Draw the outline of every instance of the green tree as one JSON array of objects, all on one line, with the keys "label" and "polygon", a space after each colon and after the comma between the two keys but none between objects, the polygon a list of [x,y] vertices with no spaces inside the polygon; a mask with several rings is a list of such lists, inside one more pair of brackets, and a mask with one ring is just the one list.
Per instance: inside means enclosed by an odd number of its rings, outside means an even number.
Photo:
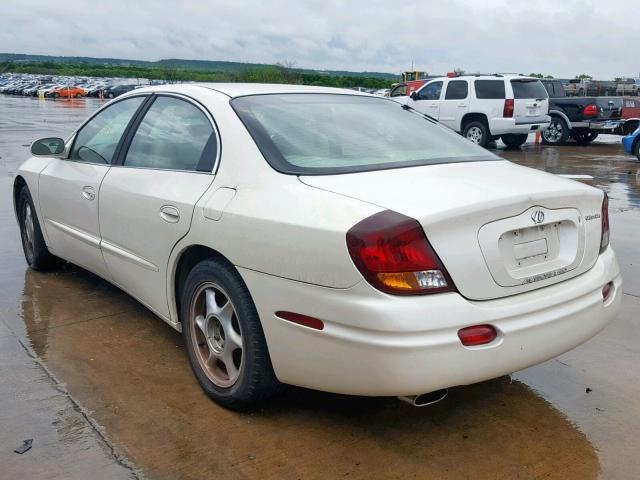
[{"label": "green tree", "polygon": [[576,79],[585,80],[585,79],[590,80],[594,77],[590,76],[592,75],[584,74],[585,73],[578,75],[577,74]]}]

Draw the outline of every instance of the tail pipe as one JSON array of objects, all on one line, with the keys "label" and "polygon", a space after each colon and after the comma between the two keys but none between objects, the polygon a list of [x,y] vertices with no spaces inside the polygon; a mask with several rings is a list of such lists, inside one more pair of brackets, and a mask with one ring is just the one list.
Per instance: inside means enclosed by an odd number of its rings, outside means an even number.
[{"label": "tail pipe", "polygon": [[409,396],[402,396],[396,397],[400,400],[408,403],[416,407],[422,407],[435,404],[439,402],[445,398],[448,393],[448,389],[442,389],[431,392],[417,395]]}]

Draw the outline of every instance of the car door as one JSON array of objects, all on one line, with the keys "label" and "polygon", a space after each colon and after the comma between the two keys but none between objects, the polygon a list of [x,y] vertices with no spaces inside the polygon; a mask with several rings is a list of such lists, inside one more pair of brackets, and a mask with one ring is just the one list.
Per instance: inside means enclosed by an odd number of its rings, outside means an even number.
[{"label": "car door", "polygon": [[40,174],[39,181],[39,201],[50,249],[55,254],[106,278],[108,274],[100,249],[100,235],[98,214],[100,198],[99,192],[101,183],[111,165],[124,132],[147,97],[139,96],[116,102],[101,110],[81,127],[73,139],[68,159],[54,158]]},{"label": "car door", "polygon": [[444,98],[440,103],[439,118],[440,122],[456,131],[461,131],[461,120],[465,113],[469,111],[469,85],[467,80],[449,80],[446,86]]},{"label": "car door", "polygon": [[100,192],[101,198],[99,221],[102,238],[101,249],[113,281],[165,319],[169,318],[166,283],[169,256],[176,243],[188,233],[195,204],[211,184],[214,177],[212,172],[218,156],[218,135],[211,117],[204,108],[185,97],[161,94],[155,96],[128,135],[117,166],[112,167],[103,180]]},{"label": "car door", "polygon": [[439,80],[425,84],[421,89],[417,91],[413,97],[409,101],[409,106],[410,106],[434,119],[438,120],[439,117],[440,101],[443,84],[443,81]]}]

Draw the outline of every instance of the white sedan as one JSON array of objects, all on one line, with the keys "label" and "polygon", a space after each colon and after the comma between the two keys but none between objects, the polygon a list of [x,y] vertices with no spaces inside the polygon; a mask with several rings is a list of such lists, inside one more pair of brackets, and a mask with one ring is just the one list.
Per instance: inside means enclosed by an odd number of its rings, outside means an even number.
[{"label": "white sedan", "polygon": [[419,406],[442,397],[446,387],[482,381],[542,362],[577,346],[599,332],[620,308],[622,279],[609,239],[607,199],[602,191],[580,183],[516,165],[499,158],[413,110],[384,98],[337,89],[275,85],[204,84],[159,86],[135,90],[103,106],[65,141],[56,137],[36,141],[14,180],[14,200],[27,262],[36,271],[56,267],[66,260],[89,270],[128,292],[183,335],[192,369],[207,395],[228,408],[249,407],[277,392],[282,383],[339,393],[372,396],[401,396]]}]

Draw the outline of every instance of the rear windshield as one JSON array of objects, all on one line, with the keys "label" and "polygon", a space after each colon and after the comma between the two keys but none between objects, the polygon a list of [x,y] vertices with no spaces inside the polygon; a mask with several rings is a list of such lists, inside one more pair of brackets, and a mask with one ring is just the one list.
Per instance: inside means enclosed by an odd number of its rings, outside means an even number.
[{"label": "rear windshield", "polygon": [[461,137],[454,132],[391,100],[376,97],[334,94],[275,94],[240,97],[232,100],[231,105],[244,123],[262,153],[273,168],[283,173],[308,175],[345,173],[444,163],[499,159],[494,155]]},{"label": "rear windshield", "polygon": [[539,80],[511,80],[513,90],[515,99],[542,99],[548,97],[547,91]]},{"label": "rear windshield", "polygon": [[476,97],[479,99],[505,99],[505,86],[503,80],[475,80],[475,87]]}]

